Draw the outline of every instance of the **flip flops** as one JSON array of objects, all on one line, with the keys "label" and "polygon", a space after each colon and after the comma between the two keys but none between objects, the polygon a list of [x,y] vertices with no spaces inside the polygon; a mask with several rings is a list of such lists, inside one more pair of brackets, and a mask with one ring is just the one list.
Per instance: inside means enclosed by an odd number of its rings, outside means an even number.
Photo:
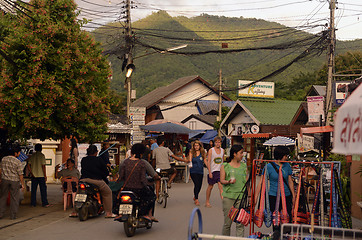
[{"label": "flip flops", "polygon": [[117,217],[117,215],[112,213],[111,215],[106,215],[105,218],[113,218]]}]

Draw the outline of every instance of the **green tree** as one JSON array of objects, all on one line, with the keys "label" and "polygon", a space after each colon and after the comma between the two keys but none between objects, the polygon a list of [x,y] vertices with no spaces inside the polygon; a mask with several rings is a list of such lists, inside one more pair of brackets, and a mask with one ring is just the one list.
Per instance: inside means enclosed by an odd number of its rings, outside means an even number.
[{"label": "green tree", "polygon": [[0,44],[0,48],[9,55],[16,65],[12,64],[0,57],[0,106],[0,125],[9,131],[9,138],[16,139],[22,138],[61,139],[72,135],[83,141],[94,141],[102,139],[107,129],[106,124],[108,120],[106,99],[109,89],[110,66],[101,53],[100,47],[88,33],[80,29],[84,21],[77,21],[76,5],[73,0],[31,0],[29,4],[23,4],[27,11],[17,13],[17,17],[12,18],[8,34]]},{"label": "green tree", "polygon": [[[298,76],[293,78],[292,82],[283,89],[276,87],[276,93],[277,97],[282,97],[286,98],[290,100],[303,100],[306,94],[310,89],[312,85],[326,85],[328,73],[328,66],[324,65],[321,69],[313,72],[306,73],[300,72]],[[362,66],[362,52],[357,51],[355,52],[349,52],[339,55],[335,59],[335,72],[346,73],[359,73]],[[342,78],[337,78],[336,80],[340,81],[342,80],[347,81],[351,81],[356,77],[344,77]]]}]

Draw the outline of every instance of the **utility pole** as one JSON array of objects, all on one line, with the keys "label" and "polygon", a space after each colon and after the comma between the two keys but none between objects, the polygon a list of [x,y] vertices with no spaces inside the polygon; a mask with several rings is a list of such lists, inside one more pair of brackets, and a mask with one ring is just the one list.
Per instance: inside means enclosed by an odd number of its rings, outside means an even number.
[{"label": "utility pole", "polygon": [[[127,65],[132,64],[133,64],[132,51],[133,46],[132,39],[131,20],[130,12],[131,6],[130,0],[126,0],[126,18],[125,35],[126,49],[128,49],[127,58]],[[131,76],[127,77],[126,78],[127,98],[127,116],[129,122],[130,120],[130,114],[131,94]]]},{"label": "utility pole", "polygon": [[334,24],[335,12],[336,4],[335,0],[330,0],[330,26],[329,37],[328,58],[328,78],[326,90],[325,109],[325,121],[326,125],[330,125],[330,121],[331,113],[329,112],[332,108],[333,104],[333,97],[332,93],[334,80],[333,82],[334,65],[335,45],[335,28]]},{"label": "utility pole", "polygon": [[[219,92],[218,109],[218,122],[219,120],[221,125],[222,115],[222,71],[220,68],[219,73]],[[220,124],[218,131],[218,136],[221,137],[221,126]]]}]

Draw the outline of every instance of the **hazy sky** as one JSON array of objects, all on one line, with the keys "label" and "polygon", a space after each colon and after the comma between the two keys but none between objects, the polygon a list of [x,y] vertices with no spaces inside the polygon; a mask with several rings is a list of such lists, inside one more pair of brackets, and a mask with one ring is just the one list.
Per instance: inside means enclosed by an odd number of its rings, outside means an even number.
[{"label": "hazy sky", "polygon": [[[325,0],[161,0],[131,0],[135,8],[131,10],[131,17],[132,21],[136,21],[158,10],[165,10],[172,16],[182,15],[188,17],[193,17],[205,13],[212,15],[216,15],[232,17],[257,18],[280,23],[291,27],[309,25],[322,25],[329,24],[329,1]],[[337,29],[336,33],[337,39],[344,40],[362,39],[362,0],[337,0],[337,9],[335,13],[335,25]],[[123,0],[76,0],[83,17],[90,19],[97,23],[104,24],[105,22],[114,21],[119,17],[122,10]],[[311,32],[317,32],[322,31],[323,27],[318,27]]]}]

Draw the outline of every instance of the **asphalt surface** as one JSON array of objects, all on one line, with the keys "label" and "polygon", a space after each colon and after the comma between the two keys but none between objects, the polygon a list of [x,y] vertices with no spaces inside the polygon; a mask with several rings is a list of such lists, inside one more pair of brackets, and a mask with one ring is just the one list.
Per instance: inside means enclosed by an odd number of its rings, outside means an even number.
[{"label": "asphalt surface", "polygon": [[[121,223],[115,222],[111,219],[106,219],[102,216],[81,222],[76,218],[70,218],[67,216],[71,213],[71,209],[63,210],[62,193],[61,184],[48,184],[48,198],[49,202],[52,206],[48,208],[41,207],[40,200],[40,194],[38,189],[38,206],[34,208],[30,207],[30,193],[25,194],[25,198],[20,206],[18,217],[14,220],[10,220],[8,210],[3,219],[0,219],[0,240],[5,239],[25,239],[29,240],[36,239],[94,239],[104,238],[111,239],[126,239]],[[137,230],[136,234],[132,239],[187,239],[188,227],[191,213],[195,206],[192,200],[193,185],[192,181],[188,183],[174,183],[170,192],[171,197],[169,200],[166,210],[157,204],[155,216],[161,221],[159,223],[155,223],[151,230],[141,229]],[[205,180],[200,195],[201,210],[203,221],[203,233],[215,234],[216,235],[220,234],[223,222],[223,216],[218,189],[214,187],[211,200],[212,208],[207,208],[202,205],[205,203],[205,192],[207,184]],[[353,218],[353,228],[358,229],[362,229],[362,221]],[[271,229],[267,229],[264,225],[260,230],[255,226],[255,231],[260,231],[264,233],[270,233]],[[192,232],[198,232],[198,219],[195,217]],[[245,236],[249,236],[249,226],[245,228]],[[235,236],[235,228],[233,225],[231,234]]]}]

